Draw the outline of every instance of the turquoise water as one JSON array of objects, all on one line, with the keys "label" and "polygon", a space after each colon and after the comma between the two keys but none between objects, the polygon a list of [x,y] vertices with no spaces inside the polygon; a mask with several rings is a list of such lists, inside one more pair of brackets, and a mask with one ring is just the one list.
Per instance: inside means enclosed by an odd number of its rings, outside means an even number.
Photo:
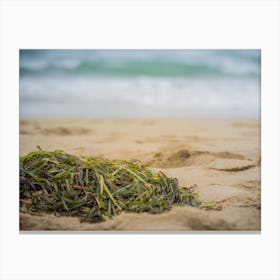
[{"label": "turquoise water", "polygon": [[256,50],[20,50],[20,117],[255,117],[260,117],[260,51]]}]

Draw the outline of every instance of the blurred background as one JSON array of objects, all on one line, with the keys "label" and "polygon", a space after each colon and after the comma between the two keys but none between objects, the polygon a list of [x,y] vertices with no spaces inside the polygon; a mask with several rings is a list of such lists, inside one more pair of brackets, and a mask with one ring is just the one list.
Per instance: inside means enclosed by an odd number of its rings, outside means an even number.
[{"label": "blurred background", "polygon": [[189,117],[194,118],[260,118],[260,50],[20,50],[20,118],[68,117],[73,118],[79,117],[110,118],[114,117],[127,118]]}]

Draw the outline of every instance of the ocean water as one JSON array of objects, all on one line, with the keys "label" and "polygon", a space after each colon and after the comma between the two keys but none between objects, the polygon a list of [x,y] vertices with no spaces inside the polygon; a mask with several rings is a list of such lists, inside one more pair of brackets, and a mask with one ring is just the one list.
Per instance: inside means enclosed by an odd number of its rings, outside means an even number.
[{"label": "ocean water", "polygon": [[175,117],[240,118],[260,118],[260,61],[261,55],[259,50],[20,50],[20,117],[148,117]]}]

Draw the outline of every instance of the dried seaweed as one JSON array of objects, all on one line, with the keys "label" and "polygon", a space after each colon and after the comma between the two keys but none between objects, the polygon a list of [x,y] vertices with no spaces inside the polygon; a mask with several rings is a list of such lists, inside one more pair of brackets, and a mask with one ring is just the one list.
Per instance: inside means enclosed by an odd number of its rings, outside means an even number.
[{"label": "dried seaweed", "polygon": [[65,153],[61,150],[57,150],[53,152],[48,151],[44,151],[40,149],[20,158],[20,200],[21,208],[34,213],[48,212],[63,215],[80,217],[82,221],[93,222],[98,222],[102,221],[108,217],[110,218],[118,214],[122,211],[139,213],[146,212],[154,214],[163,212],[169,210],[172,206],[179,205],[184,205],[199,206],[198,196],[193,188],[179,187],[177,178],[168,178],[162,171],[157,172],[148,168],[138,161],[111,160],[95,157],[86,157],[80,158],[76,156]]}]

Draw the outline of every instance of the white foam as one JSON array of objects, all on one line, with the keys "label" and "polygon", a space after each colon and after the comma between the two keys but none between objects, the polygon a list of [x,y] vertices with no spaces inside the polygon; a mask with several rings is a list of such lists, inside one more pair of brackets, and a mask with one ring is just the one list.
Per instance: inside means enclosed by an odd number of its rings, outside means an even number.
[{"label": "white foam", "polygon": [[[40,112],[35,107],[42,103],[43,110],[51,117],[54,113],[49,105],[53,103],[63,102],[63,107],[59,110],[65,110],[64,114],[70,117],[72,113],[65,104],[90,104],[94,107],[98,101],[99,106],[104,106],[106,112],[106,105],[112,102],[117,106],[124,106],[124,110],[130,111],[129,107],[141,107],[149,116],[151,109],[171,112],[170,110],[176,114],[176,110],[183,116],[195,112],[196,117],[199,114],[212,116],[214,110],[216,116],[225,116],[228,114],[239,116],[247,115],[253,117],[259,114],[260,106],[260,87],[259,82],[255,79],[227,79],[223,78],[217,79],[206,78],[202,79],[162,78],[150,78],[146,77],[132,78],[113,78],[79,77],[57,77],[29,78],[27,77],[20,80],[20,96],[22,117],[26,114],[33,114],[32,110],[38,114],[44,114]],[[97,114],[92,110],[87,111],[81,112],[90,116]],[[115,115],[114,106],[106,113]],[[28,106],[28,111],[23,107]],[[31,106],[35,101],[36,105]],[[132,117],[134,113],[130,112]]]}]

